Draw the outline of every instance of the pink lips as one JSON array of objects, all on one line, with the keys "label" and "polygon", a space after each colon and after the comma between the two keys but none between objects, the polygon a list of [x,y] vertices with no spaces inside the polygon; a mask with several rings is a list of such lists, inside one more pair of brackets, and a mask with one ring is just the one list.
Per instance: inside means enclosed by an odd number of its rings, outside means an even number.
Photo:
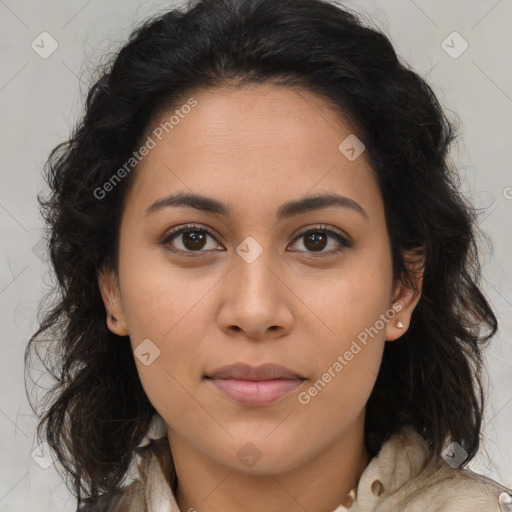
[{"label": "pink lips", "polygon": [[273,403],[294,391],[302,384],[305,379],[288,369],[279,365],[267,364],[255,367],[244,364],[235,364],[220,368],[206,377],[219,391],[241,404],[249,406],[263,406]]}]

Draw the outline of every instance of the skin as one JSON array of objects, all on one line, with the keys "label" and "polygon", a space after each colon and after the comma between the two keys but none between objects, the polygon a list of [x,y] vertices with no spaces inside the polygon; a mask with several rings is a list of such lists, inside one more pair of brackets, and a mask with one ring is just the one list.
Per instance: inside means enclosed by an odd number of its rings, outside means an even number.
[{"label": "skin", "polygon": [[[421,292],[421,275],[413,289],[392,281],[392,259],[382,197],[365,154],[350,162],[337,147],[353,131],[350,125],[320,97],[306,91],[267,84],[234,88],[227,85],[193,94],[198,103],[142,160],[126,200],[121,223],[118,275],[105,269],[98,276],[108,318],[107,327],[118,335],[129,335],[134,349],[147,338],[160,349],[160,354],[148,367],[136,358],[138,372],[147,396],[168,425],[168,436],[179,480],[177,499],[180,509],[204,511],[330,512],[341,504],[349,505],[348,491],[355,487],[369,459],[364,446],[365,406],[376,379],[385,342],[395,340],[405,333]],[[280,364],[307,378],[299,390],[268,406],[243,406],[220,393],[202,378],[214,369],[235,362]],[[299,403],[297,394],[308,389],[348,350],[356,337],[396,303],[402,310],[306,405]],[[276,211],[283,203],[309,195],[334,191],[361,204],[368,218],[351,209],[334,206],[306,212],[277,222]],[[200,193],[230,205],[232,218],[188,207],[168,207],[146,216],[144,211],[157,200],[175,192]],[[192,251],[181,233],[165,246],[159,243],[170,229],[189,223],[211,228],[216,238],[208,236],[202,249]],[[322,224],[352,241],[352,247],[344,247],[331,236],[317,251],[301,233]],[[249,264],[235,250],[250,235],[263,250],[257,259]],[[252,467],[245,466],[236,454],[249,442],[262,457]],[[338,248],[342,249],[322,258],[322,253]],[[396,328],[395,319],[400,319],[406,328]],[[167,111],[151,128],[171,115]]]}]

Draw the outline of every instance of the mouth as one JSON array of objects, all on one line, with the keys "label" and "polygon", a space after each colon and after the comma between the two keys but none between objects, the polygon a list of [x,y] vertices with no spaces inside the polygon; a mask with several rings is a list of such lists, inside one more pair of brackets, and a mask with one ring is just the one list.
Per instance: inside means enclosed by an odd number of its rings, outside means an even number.
[{"label": "mouth", "polygon": [[306,379],[298,374],[282,366],[273,364],[267,364],[255,367],[245,364],[235,364],[222,367],[205,376],[205,380],[213,385],[216,389],[229,398],[244,406],[263,406],[271,404],[283,398],[299,388]]}]

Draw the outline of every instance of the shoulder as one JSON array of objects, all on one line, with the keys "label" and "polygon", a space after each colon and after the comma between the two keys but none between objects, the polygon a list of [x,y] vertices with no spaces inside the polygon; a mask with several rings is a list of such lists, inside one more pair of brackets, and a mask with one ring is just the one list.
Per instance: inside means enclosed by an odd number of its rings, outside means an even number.
[{"label": "shoulder", "polygon": [[121,487],[114,492],[105,494],[94,500],[88,499],[84,500],[77,509],[77,512],[146,512],[146,508],[144,494],[144,488],[140,481],[136,480],[129,485]]},{"label": "shoulder", "polygon": [[512,512],[512,506],[506,508],[508,502],[512,502],[512,492],[495,481],[466,469],[453,469],[440,455],[430,459],[425,439],[411,427],[405,427],[384,443],[378,455],[370,462],[360,479],[354,512],[374,510],[385,512],[423,512],[427,510],[434,512],[463,512]]},{"label": "shoulder", "polygon": [[504,508],[507,502],[512,503],[512,492],[508,489],[491,479],[473,472],[468,469],[455,469],[449,466],[442,458],[438,458],[436,463],[432,465],[431,469],[411,480],[409,487],[410,493],[417,493],[414,499],[415,506],[431,507],[433,503],[439,506],[439,510],[475,512],[485,511],[492,512],[512,512],[512,507]]}]

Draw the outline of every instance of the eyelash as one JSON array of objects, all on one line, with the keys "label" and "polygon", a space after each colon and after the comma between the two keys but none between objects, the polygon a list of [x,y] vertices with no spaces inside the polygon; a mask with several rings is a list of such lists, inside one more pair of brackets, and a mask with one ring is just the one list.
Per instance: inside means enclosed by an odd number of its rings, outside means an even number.
[{"label": "eyelash", "polygon": [[[314,233],[324,233],[329,235],[336,239],[342,247],[337,249],[332,249],[328,251],[322,251],[318,252],[310,251],[298,251],[314,255],[317,257],[331,256],[342,251],[346,248],[350,248],[354,244],[337,232],[323,225],[319,225],[309,229],[297,235],[293,242],[295,242],[302,237]],[[160,244],[167,247],[167,249],[174,253],[181,253],[187,256],[196,257],[195,253],[208,252],[203,250],[193,251],[186,251],[179,249],[174,249],[170,248],[170,241],[178,235],[190,231],[195,231],[204,232],[211,236],[218,244],[218,242],[213,232],[208,228],[193,224],[189,224],[172,230],[166,234]]]}]

